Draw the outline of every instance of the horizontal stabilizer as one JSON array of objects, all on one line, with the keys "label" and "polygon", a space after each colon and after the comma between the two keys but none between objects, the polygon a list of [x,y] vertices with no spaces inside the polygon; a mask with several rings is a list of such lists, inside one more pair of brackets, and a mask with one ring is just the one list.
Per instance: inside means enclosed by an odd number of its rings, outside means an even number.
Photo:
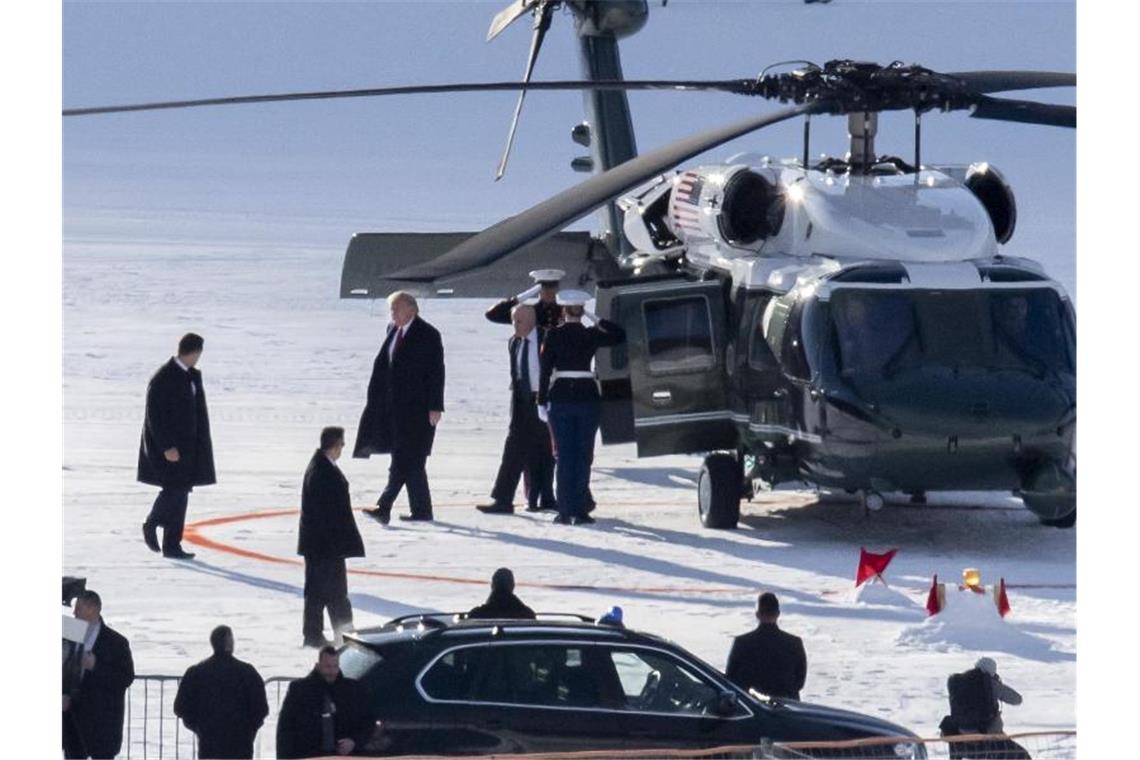
[{"label": "horizontal stabilizer", "polygon": [[592,291],[596,280],[615,276],[619,271],[605,246],[586,232],[561,232],[527,246],[486,266],[449,277],[427,282],[388,279],[388,275],[429,261],[445,253],[477,233],[471,232],[450,232],[446,233],[359,233],[353,236],[346,251],[341,280],[341,298],[383,298],[395,290],[409,291],[419,297],[454,297],[501,298],[524,290],[534,284],[527,272],[542,268],[557,268],[567,272],[561,286]]}]

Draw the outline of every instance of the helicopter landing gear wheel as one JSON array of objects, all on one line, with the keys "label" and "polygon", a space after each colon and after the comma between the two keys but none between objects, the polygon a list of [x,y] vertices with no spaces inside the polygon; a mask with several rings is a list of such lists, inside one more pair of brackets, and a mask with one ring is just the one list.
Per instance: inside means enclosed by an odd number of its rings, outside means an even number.
[{"label": "helicopter landing gear wheel", "polygon": [[731,454],[715,453],[705,457],[698,479],[698,504],[701,523],[704,527],[714,529],[735,529],[739,520],[742,488],[742,475],[740,461]]}]

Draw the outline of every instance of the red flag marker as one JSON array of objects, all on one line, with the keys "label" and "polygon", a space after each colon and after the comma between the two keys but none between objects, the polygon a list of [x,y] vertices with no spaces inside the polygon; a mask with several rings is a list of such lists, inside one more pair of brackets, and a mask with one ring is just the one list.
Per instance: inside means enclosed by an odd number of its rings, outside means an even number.
[{"label": "red flag marker", "polygon": [[1010,611],[1010,606],[1003,577],[999,581],[998,591],[996,599],[997,608],[1000,616],[1004,618]]},{"label": "red flag marker", "polygon": [[929,617],[938,614],[941,610],[941,606],[939,601],[938,588],[938,578],[936,573],[933,577],[932,584],[928,596],[926,604],[926,608]]},{"label": "red flag marker", "polygon": [[882,575],[897,552],[897,549],[892,549],[882,554],[871,553],[861,546],[860,556],[855,583],[856,588],[870,578],[875,577],[884,582]]}]

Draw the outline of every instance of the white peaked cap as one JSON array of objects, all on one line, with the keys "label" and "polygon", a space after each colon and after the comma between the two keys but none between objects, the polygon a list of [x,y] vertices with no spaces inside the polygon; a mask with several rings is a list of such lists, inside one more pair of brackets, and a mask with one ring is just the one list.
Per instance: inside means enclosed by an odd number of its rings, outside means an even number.
[{"label": "white peaked cap", "polygon": [[564,306],[583,306],[592,298],[591,294],[581,290],[560,290],[556,297],[557,304]]},{"label": "white peaked cap", "polygon": [[537,283],[550,282],[558,283],[566,275],[565,271],[558,269],[537,269],[529,272],[529,276],[534,279]]}]

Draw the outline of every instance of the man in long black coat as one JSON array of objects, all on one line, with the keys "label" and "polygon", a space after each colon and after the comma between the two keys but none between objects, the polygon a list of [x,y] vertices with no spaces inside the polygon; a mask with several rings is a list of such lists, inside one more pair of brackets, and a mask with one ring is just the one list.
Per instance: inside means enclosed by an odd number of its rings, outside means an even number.
[{"label": "man in long black coat", "polygon": [[320,447],[313,455],[305,472],[302,491],[298,551],[305,559],[303,630],[304,645],[319,647],[328,643],[323,637],[323,615],[327,606],[334,636],[352,627],[353,613],[348,597],[345,558],[364,556],[363,543],[352,513],[348,481],[336,464],[345,446],[344,429],[339,427],[328,427],[321,431]]},{"label": "man in long black coat", "polygon": [[370,515],[387,525],[392,505],[401,490],[407,486],[411,514],[400,518],[429,521],[433,518],[431,497],[426,472],[426,461],[431,452],[436,428],[444,409],[444,352],[439,332],[419,316],[415,298],[406,292],[398,291],[388,297],[392,323],[375,361],[367,395],[367,402],[360,421],[354,453],[354,458],[368,458],[371,454],[390,453],[391,459],[387,484]]},{"label": "man in long black coat", "polygon": [[515,583],[513,572],[508,568],[503,567],[496,570],[491,579],[491,591],[486,601],[472,609],[467,614],[468,619],[535,619],[537,614],[514,594]]},{"label": "man in long black coat", "polygon": [[727,677],[743,689],[753,689],[769,696],[799,700],[806,678],[807,667],[805,650],[801,639],[779,629],[777,622],[780,612],[778,599],[774,593],[766,592],[759,596],[756,614],[760,625],[752,632],[736,637],[729,654],[726,670]]},{"label": "man in long black coat", "polygon": [[189,668],[180,681],[173,707],[175,713],[198,738],[198,759],[205,760],[215,758],[252,758],[255,737],[269,712],[263,679],[253,666],[234,657],[234,639],[232,630],[223,624],[212,631],[210,637],[213,655]]},{"label": "man in long black coat", "polygon": [[137,480],[161,488],[143,525],[144,541],[154,551],[160,551],[156,528],[164,528],[161,550],[164,556],[176,559],[190,559],[194,555],[184,551],[181,544],[189,494],[193,487],[214,484],[216,480],[208,413],[201,372],[196,367],[203,351],[204,340],[199,336],[190,332],[180,340],[177,356],[173,357],[154,374],[147,387],[145,418],[139,450]]},{"label": "man in long black coat", "polygon": [[126,638],[106,625],[101,615],[101,599],[96,592],[87,589],[76,597],[74,616],[89,624],[82,659],[82,676],[76,691],[64,697],[63,726],[63,749],[65,758],[114,758],[121,750],[124,719],[125,692],[135,678],[132,654]]},{"label": "man in long black coat", "polygon": [[340,672],[338,654],[333,647],[325,647],[320,651],[317,664],[307,676],[290,684],[279,714],[277,732],[277,757],[284,759],[346,755],[360,752],[371,737],[375,722],[366,689],[357,681],[347,678]]}]

